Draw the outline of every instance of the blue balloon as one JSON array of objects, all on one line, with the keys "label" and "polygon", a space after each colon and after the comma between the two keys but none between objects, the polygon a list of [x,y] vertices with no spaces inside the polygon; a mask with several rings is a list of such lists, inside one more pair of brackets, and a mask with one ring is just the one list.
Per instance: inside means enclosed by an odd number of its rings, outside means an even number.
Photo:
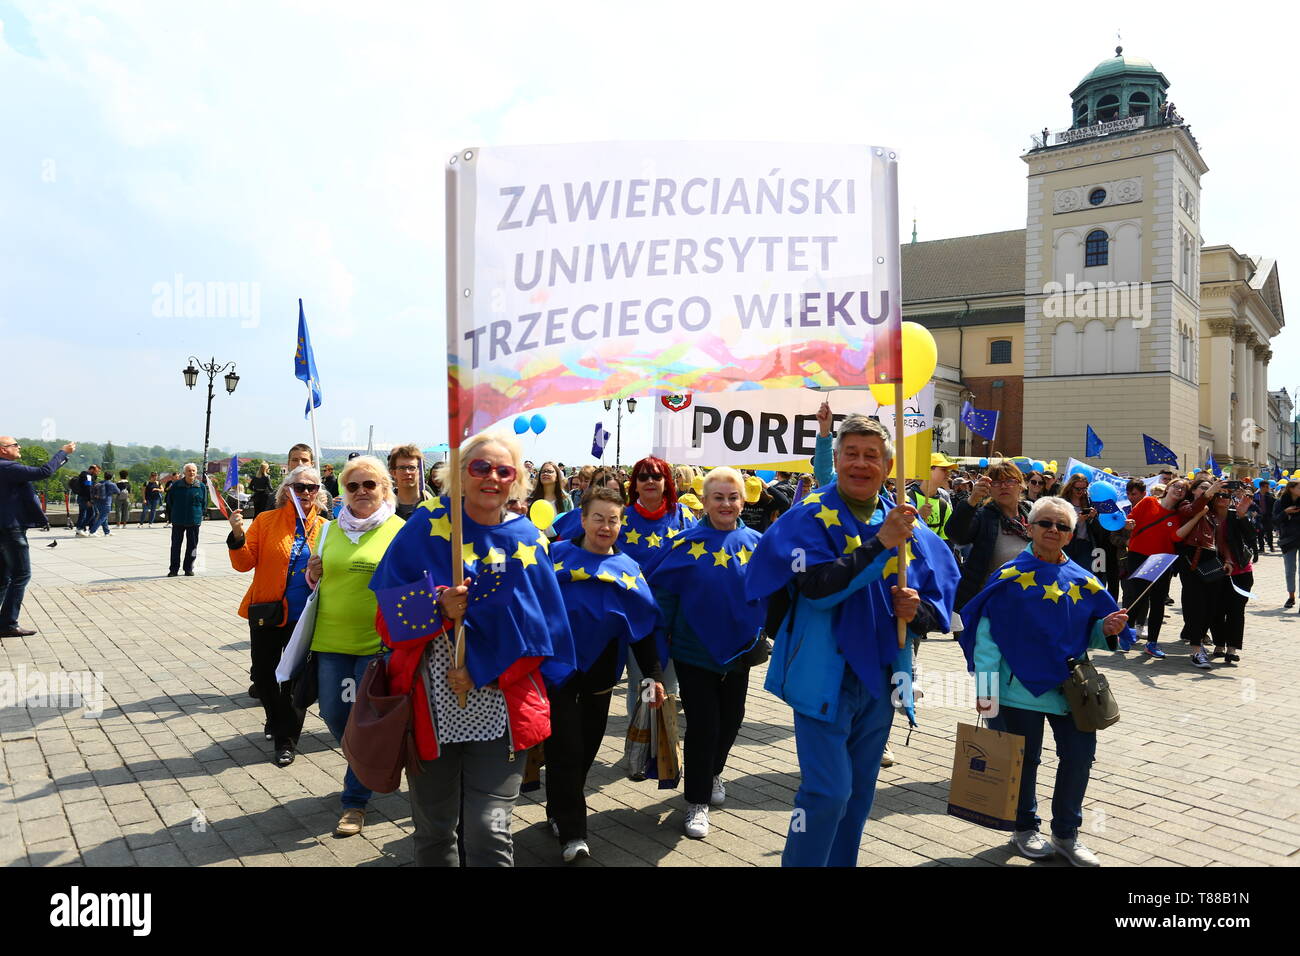
[{"label": "blue balloon", "polygon": [[981,469],[988,468],[988,458],[980,458],[978,464]]},{"label": "blue balloon", "polygon": [[1252,481],[1254,486],[1257,490],[1264,482],[1264,479],[1260,478],[1256,478]]},{"label": "blue balloon", "polygon": [[1040,460],[1034,462],[1034,470],[1035,470],[1041,473],[1046,471],[1047,467],[1046,463]]},{"label": "blue balloon", "polygon": [[775,479],[776,475],[775,471],[769,470],[756,470],[755,473],[758,477],[766,481],[770,481]]},{"label": "blue balloon", "polygon": [[1092,469],[1088,466],[1083,464],[1077,464],[1071,468],[1067,476],[1067,478],[1076,474],[1080,474],[1086,477],[1090,477],[1092,473]]},{"label": "blue balloon", "polygon": [[1098,515],[1099,522],[1104,529],[1111,531],[1117,531],[1122,529],[1128,517],[1121,511],[1117,511],[1111,513]]},{"label": "blue balloon", "polygon": [[527,432],[530,427],[530,423],[528,417],[522,415],[515,418],[513,425],[515,433],[521,435]]},{"label": "blue balloon", "polygon": [[546,419],[541,414],[536,414],[532,416],[530,424],[533,431],[539,435],[544,431],[547,425]]},{"label": "blue balloon", "polygon": [[1096,501],[1114,501],[1118,499],[1118,490],[1112,485],[1107,482],[1098,480],[1091,483],[1088,488],[1088,495],[1091,500]]}]

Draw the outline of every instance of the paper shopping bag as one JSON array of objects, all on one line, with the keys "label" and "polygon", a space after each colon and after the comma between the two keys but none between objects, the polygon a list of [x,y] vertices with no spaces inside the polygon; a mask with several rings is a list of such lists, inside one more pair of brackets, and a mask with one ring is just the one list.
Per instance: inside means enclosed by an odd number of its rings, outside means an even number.
[{"label": "paper shopping bag", "polygon": [[963,723],[958,728],[947,810],[948,814],[989,828],[1008,831],[1014,830],[1024,761],[1024,736]]}]

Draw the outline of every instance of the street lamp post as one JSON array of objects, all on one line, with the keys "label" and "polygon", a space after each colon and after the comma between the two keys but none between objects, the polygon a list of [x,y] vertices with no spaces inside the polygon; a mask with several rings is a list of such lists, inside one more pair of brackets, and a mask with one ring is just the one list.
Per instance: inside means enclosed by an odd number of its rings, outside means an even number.
[{"label": "street lamp post", "polygon": [[[621,443],[621,418],[624,399],[618,399],[617,402],[618,409],[616,423],[616,468],[620,467]],[[637,401],[633,396],[625,400],[629,414],[634,413]],[[604,400],[603,404],[606,411],[610,411],[615,403],[611,400]]]},{"label": "street lamp post", "polygon": [[192,390],[197,382],[200,370],[208,373],[208,388],[202,463],[199,480],[207,481],[206,469],[210,435],[211,410],[214,393],[213,384],[216,375],[229,369],[224,377],[227,393],[233,394],[240,377],[235,373],[235,362],[218,365],[214,357],[207,363],[203,363],[194,356],[190,356],[188,365],[182,372],[186,386]]}]

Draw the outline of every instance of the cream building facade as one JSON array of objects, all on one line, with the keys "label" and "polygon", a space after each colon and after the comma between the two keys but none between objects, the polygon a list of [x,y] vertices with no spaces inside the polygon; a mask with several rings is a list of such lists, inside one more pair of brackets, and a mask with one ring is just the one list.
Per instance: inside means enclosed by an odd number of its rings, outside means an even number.
[{"label": "cream building facade", "polygon": [[[904,316],[930,327],[940,347],[935,416],[952,424],[936,429],[940,447],[952,455],[1023,454],[1040,458],[1084,458],[1084,429],[1091,424],[1105,442],[1104,455],[1093,463],[1132,473],[1148,473],[1141,435],[1147,433],[1177,453],[1181,469],[1200,468],[1211,452],[1223,468],[1250,475],[1269,465],[1270,432],[1267,391],[1268,344],[1284,325],[1276,262],[1239,254],[1229,246],[1204,247],[1200,229],[1201,179],[1208,170],[1195,138],[1167,98],[1168,81],[1148,61],[1118,52],[1089,73],[1072,93],[1074,126],[1053,136],[1045,132],[1022,158],[1028,168],[1026,229],[903,247]],[[1003,412],[996,440],[988,443],[953,422],[965,400]]]}]

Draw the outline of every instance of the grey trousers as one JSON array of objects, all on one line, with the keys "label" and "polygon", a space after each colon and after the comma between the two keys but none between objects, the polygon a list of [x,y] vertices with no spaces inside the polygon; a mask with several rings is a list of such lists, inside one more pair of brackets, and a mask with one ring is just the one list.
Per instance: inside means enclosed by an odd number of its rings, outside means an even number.
[{"label": "grey trousers", "polygon": [[511,816],[520,791],[526,760],[521,752],[512,762],[506,734],[496,740],[444,744],[439,758],[422,762],[423,773],[408,776],[414,833],[415,861],[418,866],[451,867],[460,866],[456,830],[462,807],[462,780],[466,866],[476,867],[513,867]]}]

